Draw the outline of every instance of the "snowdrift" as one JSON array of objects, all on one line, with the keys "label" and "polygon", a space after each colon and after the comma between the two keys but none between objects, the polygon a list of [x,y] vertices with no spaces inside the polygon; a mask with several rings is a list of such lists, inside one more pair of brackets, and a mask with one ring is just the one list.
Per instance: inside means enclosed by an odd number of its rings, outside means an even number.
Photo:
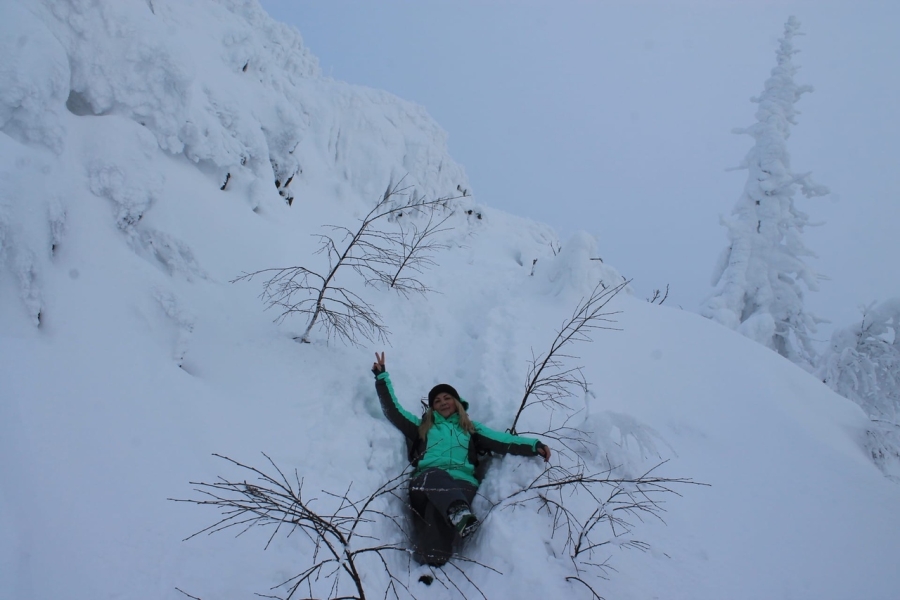
[{"label": "snowdrift", "polygon": [[[1,598],[186,598],[245,598],[286,580],[307,565],[313,549],[302,536],[278,537],[265,552],[266,532],[182,539],[216,521],[215,513],[166,500],[192,495],[190,482],[237,474],[212,453],[263,466],[262,452],[304,478],[305,490],[368,493],[405,468],[403,441],[380,414],[369,369],[374,351],[383,349],[400,399],[411,411],[434,383],[449,381],[470,401],[472,417],[496,429],[508,428],[521,398],[529,359],[544,350],[573,309],[597,285],[617,286],[624,278],[598,259],[597,241],[582,233],[560,243],[550,228],[480,205],[469,192],[464,170],[447,155],[445,134],[422,109],[389,95],[324,78],[298,33],[269,19],[254,1],[34,1],[4,5],[0,82],[0,587]],[[635,299],[626,289],[609,304],[615,323],[572,349],[571,366],[583,365],[590,391],[576,398],[576,424],[597,444],[588,459],[597,470],[612,464],[622,473],[657,472],[710,485],[679,487],[665,502],[664,520],[639,521],[630,537],[650,544],[643,553],[612,537],[597,560],[608,561],[607,580],[584,574],[604,597],[630,599],[895,598],[900,582],[894,563],[900,547],[900,488],[882,476],[863,451],[867,420],[860,409],[778,355],[697,315]],[[420,197],[451,197],[438,265],[420,276],[434,292],[407,297],[343,273],[340,281],[376,306],[391,333],[388,344],[341,345],[318,335],[310,345],[293,341],[307,323],[263,310],[258,282],[229,283],[244,272],[291,265],[322,266],[315,235],[328,225],[354,226],[391,184],[402,179]],[[532,507],[499,506],[460,554],[494,570],[462,563],[470,583],[458,572],[447,573],[469,598],[590,598],[588,589],[569,579],[573,566],[549,515]],[[493,462],[474,507],[480,514],[541,473],[541,461],[509,457]],[[455,588],[415,583],[424,570],[399,553],[389,565],[419,597],[460,597]],[[381,564],[371,563],[365,582],[380,597],[388,580]],[[526,412],[520,431],[546,428],[546,413]],[[389,522],[374,522],[367,531],[383,539],[401,539]]]}]

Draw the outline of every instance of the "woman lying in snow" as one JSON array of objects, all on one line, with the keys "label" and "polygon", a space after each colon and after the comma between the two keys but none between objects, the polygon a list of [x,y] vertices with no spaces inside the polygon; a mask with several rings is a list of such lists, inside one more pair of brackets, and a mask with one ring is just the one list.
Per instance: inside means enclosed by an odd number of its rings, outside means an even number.
[{"label": "woman lying in snow", "polygon": [[428,394],[429,408],[421,419],[402,408],[395,395],[382,352],[371,368],[376,377],[376,389],[384,414],[406,437],[409,458],[415,469],[409,485],[410,506],[419,518],[417,522],[416,558],[421,562],[436,566],[443,565],[450,558],[455,537],[465,538],[477,529],[478,520],[470,511],[479,483],[475,475],[479,452],[507,453],[525,456],[542,456],[545,462],[551,457],[551,449],[537,440],[495,431],[469,419],[466,410],[469,404],[448,384],[438,384]]}]

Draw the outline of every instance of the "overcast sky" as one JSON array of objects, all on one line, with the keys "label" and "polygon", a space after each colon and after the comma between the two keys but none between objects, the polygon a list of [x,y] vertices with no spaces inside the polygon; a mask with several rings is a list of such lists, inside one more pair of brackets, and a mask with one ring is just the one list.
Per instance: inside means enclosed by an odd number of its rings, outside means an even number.
[{"label": "overcast sky", "polygon": [[[716,259],[727,243],[719,217],[730,213],[744,186],[746,171],[725,171],[741,162],[753,139],[732,134],[731,129],[753,124],[756,106],[748,100],[759,93],[775,62],[776,42],[789,15],[796,15],[805,35],[796,40],[799,83],[815,86],[797,105],[801,113],[788,144],[794,172],[812,171],[814,180],[831,188],[831,196],[809,200],[797,194],[796,206],[824,225],[806,231],[804,241],[819,257],[809,264],[831,279],[807,299],[811,310],[841,326],[859,319],[857,305],[900,295],[900,2],[720,0],[606,2],[439,0],[260,0],[274,18],[295,25],[328,76],[385,90],[422,105],[449,134],[450,153],[466,170],[478,202],[553,225],[564,238],[581,228],[598,237],[601,257],[634,281],[636,292],[645,298],[657,287],[672,286],[668,303],[693,311],[712,290],[709,279]],[[826,340],[833,326],[823,326],[819,338]]]}]

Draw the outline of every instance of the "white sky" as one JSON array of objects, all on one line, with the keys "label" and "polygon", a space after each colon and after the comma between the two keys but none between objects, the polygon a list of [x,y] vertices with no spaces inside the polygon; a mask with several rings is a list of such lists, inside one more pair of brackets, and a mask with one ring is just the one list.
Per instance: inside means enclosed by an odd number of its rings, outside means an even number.
[{"label": "white sky", "polygon": [[[598,237],[602,258],[632,279],[639,295],[649,296],[654,288],[671,284],[669,303],[695,312],[709,292],[712,267],[727,241],[718,215],[730,213],[743,188],[746,171],[725,172],[741,161],[753,140],[729,132],[753,122],[756,108],[748,99],[759,93],[775,62],[774,48],[788,16],[796,14],[806,35],[797,40],[798,82],[816,87],[797,104],[801,114],[788,145],[795,172],[812,171],[814,179],[832,189],[832,196],[808,200],[797,194],[797,206],[825,225],[806,231],[806,244],[820,256],[809,263],[829,278],[807,303],[818,314],[841,326],[858,319],[857,305],[900,295],[900,120],[897,116],[900,82],[900,2],[752,1],[631,2],[441,1],[260,0],[272,16],[296,26],[328,76],[385,90],[420,104],[449,132],[450,154],[466,168],[477,201],[555,226],[564,238],[581,228]],[[826,340],[833,326],[825,325],[819,337]]]}]

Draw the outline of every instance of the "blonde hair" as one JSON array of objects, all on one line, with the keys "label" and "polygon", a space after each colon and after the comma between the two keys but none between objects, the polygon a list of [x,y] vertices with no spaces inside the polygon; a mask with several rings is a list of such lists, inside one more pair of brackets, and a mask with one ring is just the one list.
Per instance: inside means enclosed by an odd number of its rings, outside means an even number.
[{"label": "blonde hair", "polygon": [[[459,424],[462,429],[470,434],[475,433],[475,428],[460,400],[453,398],[456,406],[456,411],[459,416]],[[419,435],[422,440],[426,439],[427,434],[434,422],[434,408],[429,408],[423,416],[422,421],[419,427]]]}]

